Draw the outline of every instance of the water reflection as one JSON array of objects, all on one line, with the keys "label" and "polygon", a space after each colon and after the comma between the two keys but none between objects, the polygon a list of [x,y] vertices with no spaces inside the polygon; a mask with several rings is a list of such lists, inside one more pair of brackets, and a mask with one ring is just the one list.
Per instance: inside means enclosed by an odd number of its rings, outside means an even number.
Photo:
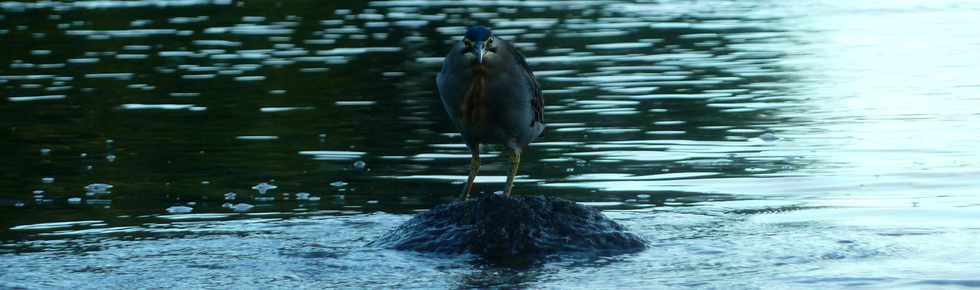
[{"label": "water reflection", "polygon": [[[752,288],[745,280],[709,280],[707,276],[765,277],[769,284],[910,286],[949,283],[904,275],[909,268],[938,276],[907,263],[869,263],[909,259],[924,264],[959,260],[964,268],[949,268],[944,276],[961,280],[975,260],[971,252],[979,157],[977,55],[973,17],[980,7],[960,1],[852,2],[813,1],[623,3],[619,1],[501,2],[463,1],[292,1],[279,4],[231,1],[0,2],[0,40],[9,45],[0,56],[1,113],[5,137],[0,139],[6,162],[0,163],[0,251],[11,253],[41,252],[40,261],[51,261],[63,249],[100,255],[213,242],[210,253],[240,263],[238,250],[267,246],[276,238],[297,241],[280,256],[266,253],[262,261],[295,261],[296,257],[331,258],[302,265],[357,274],[316,278],[309,268],[268,270],[273,281],[316,281],[296,287],[377,285],[367,265],[386,258],[398,262],[386,277],[411,280],[391,288],[437,286],[634,286]],[[452,199],[466,177],[466,150],[435,96],[433,78],[449,45],[472,24],[486,24],[521,48],[544,85],[550,130],[530,148],[515,192],[557,195],[602,208],[658,244],[657,251],[611,263],[549,264],[521,276],[492,269],[458,270],[471,262],[360,249],[358,245],[415,212]],[[499,191],[505,167],[491,148],[478,191]],[[854,277],[863,265],[906,278]],[[279,232],[269,240],[247,239],[295,223],[302,232]],[[31,256],[4,255],[2,265],[30,264]],[[175,250],[166,256],[203,268],[185,251]],[[648,277],[654,284],[635,285],[614,277]],[[598,276],[611,278],[579,285],[560,282]],[[82,281],[107,269],[77,272]],[[162,263],[149,256],[135,270]],[[955,246],[939,245],[939,239],[964,242]],[[49,272],[62,272],[57,263],[47,263]],[[426,275],[446,275],[454,278],[425,280]],[[167,208],[186,208],[191,212],[168,213]],[[381,217],[357,213],[387,211]],[[250,243],[236,249],[237,237]],[[171,238],[169,246],[151,242]],[[76,256],[79,265],[94,263]],[[806,275],[805,268],[823,269]]]}]

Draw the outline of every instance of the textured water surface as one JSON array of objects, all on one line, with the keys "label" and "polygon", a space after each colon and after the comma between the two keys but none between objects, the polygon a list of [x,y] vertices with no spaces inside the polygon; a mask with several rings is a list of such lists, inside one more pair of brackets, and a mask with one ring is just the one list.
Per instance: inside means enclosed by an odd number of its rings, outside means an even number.
[{"label": "textured water surface", "polygon": [[[501,287],[554,288],[874,289],[980,288],[980,129],[980,31],[975,24],[980,5],[969,1],[494,1],[156,1],[0,2],[0,125],[0,175],[0,288],[54,289],[67,288],[436,288]],[[435,96],[434,79],[443,55],[468,25],[487,25],[522,49],[545,90],[547,132],[526,154],[514,192],[557,196],[595,207],[652,243],[646,252],[603,257],[559,256],[525,267],[504,267],[477,258],[416,254],[364,246],[418,212],[452,200],[465,182],[469,154]],[[489,193],[502,189],[507,167],[494,147],[484,152],[485,165],[476,190]]]}]

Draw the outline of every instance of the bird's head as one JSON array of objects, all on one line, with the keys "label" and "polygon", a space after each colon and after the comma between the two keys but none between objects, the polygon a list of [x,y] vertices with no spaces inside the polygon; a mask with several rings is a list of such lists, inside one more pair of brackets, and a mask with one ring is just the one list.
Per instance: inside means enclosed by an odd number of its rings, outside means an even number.
[{"label": "bird's head", "polygon": [[463,54],[467,56],[468,59],[471,59],[480,64],[484,64],[485,61],[492,60],[495,54],[497,49],[494,43],[494,37],[490,29],[482,26],[475,26],[467,29],[462,40],[464,45]]}]

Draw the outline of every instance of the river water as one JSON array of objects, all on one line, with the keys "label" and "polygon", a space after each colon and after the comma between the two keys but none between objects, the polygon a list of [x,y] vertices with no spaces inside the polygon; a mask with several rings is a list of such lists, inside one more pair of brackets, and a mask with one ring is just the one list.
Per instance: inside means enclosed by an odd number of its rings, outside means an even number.
[{"label": "river water", "polygon": [[[980,288],[980,62],[980,5],[971,1],[715,1],[347,1],[251,1],[159,0],[155,1],[0,2],[0,118],[2,126],[0,178],[0,287],[5,289],[384,288],[731,289],[937,289]],[[454,199],[467,175],[468,153],[443,112],[433,86],[441,58],[467,25],[485,24],[523,49],[545,90],[547,133],[527,150],[515,193],[557,196],[594,206],[651,242],[648,250],[634,254],[594,257],[556,257],[524,268],[488,264],[477,258],[425,255],[363,246],[418,212]],[[496,149],[484,151],[485,165],[477,190],[490,193],[502,189],[506,165]]]}]

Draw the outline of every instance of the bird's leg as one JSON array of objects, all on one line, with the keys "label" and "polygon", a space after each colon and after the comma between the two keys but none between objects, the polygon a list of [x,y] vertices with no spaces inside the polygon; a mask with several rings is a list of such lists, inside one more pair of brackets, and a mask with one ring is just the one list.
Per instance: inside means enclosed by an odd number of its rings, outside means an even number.
[{"label": "bird's leg", "polygon": [[507,179],[507,182],[505,192],[505,196],[510,196],[514,181],[517,174],[520,161],[520,157],[521,153],[519,150],[509,150],[510,155],[511,169]]},{"label": "bird's leg", "polygon": [[470,166],[469,176],[467,180],[467,183],[462,194],[464,201],[468,199],[471,192],[474,186],[475,179],[479,171],[480,165],[480,145],[476,144],[471,150],[471,154],[472,154]]}]

